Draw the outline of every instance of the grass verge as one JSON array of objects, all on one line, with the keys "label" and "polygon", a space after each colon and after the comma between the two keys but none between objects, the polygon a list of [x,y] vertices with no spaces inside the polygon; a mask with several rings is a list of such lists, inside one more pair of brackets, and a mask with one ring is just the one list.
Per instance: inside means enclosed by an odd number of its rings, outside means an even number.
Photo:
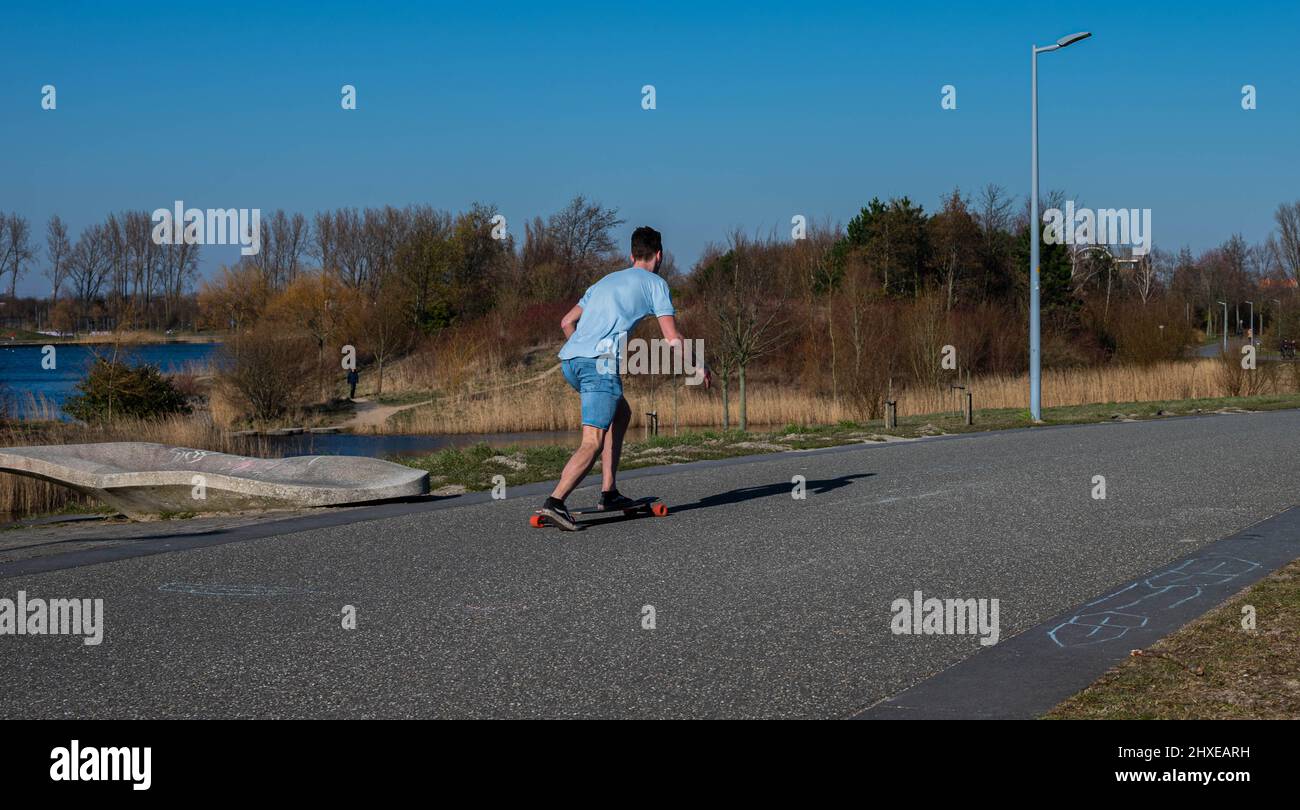
[{"label": "grass verge", "polygon": [[[788,425],[778,432],[744,433],[737,431],[693,430],[626,442],[620,470],[693,461],[938,435],[1033,427],[1027,411],[1015,409],[976,410],[973,426],[965,425],[958,413],[941,413],[901,418],[897,429],[887,430],[877,424],[846,422],[828,426]],[[447,449],[427,456],[395,458],[398,462],[430,472],[432,488],[443,493],[491,489],[494,475],[504,475],[507,486],[557,479],[573,448],[563,447],[497,447],[481,444],[466,448]],[[1259,411],[1300,408],[1300,394],[1278,394],[1265,396],[1066,406],[1044,409],[1044,425],[1132,421],[1221,412]]]},{"label": "grass verge", "polygon": [[[1099,680],[1048,713],[1045,719],[1278,719],[1300,717],[1300,569],[1298,559],[1238,594],[1213,611],[1107,672]],[[1255,629],[1243,627],[1246,606],[1254,608]]]}]

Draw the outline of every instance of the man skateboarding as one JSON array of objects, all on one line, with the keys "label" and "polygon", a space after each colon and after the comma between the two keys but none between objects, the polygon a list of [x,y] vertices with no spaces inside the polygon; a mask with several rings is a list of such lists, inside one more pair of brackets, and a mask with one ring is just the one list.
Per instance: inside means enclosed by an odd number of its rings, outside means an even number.
[{"label": "man skateboarding", "polygon": [[[562,318],[561,327],[568,339],[558,355],[566,381],[581,395],[582,443],[564,467],[559,483],[537,513],[569,532],[580,528],[563,502],[586,476],[599,455],[602,466],[602,491],[597,509],[613,511],[637,504],[619,493],[616,486],[616,474],[623,441],[632,413],[624,397],[618,362],[622,340],[643,317],[655,315],[665,339],[675,351],[682,351],[682,338],[677,330],[668,283],[657,274],[662,262],[662,235],[651,227],[639,227],[631,237],[631,267],[608,274],[586,290],[579,302]],[[706,367],[703,371],[705,387],[711,383],[711,377]]]}]

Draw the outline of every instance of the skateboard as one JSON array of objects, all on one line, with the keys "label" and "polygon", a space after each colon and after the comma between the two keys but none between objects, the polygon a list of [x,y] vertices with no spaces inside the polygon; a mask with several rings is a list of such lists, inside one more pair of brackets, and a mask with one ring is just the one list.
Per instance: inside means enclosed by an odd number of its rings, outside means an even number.
[{"label": "skateboard", "polygon": [[[632,505],[621,510],[601,510],[595,507],[570,510],[570,514],[576,518],[586,515],[613,515],[620,511],[627,517],[639,514],[648,514],[657,517],[667,516],[669,512],[668,508],[659,497],[645,497],[634,500]],[[542,528],[552,524],[539,513],[535,513],[530,517],[529,524],[535,528]]]}]

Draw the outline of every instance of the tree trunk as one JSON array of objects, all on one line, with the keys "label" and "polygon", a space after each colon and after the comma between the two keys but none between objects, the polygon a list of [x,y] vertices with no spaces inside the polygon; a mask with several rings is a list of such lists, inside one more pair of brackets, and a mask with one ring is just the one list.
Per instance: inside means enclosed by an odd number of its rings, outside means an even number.
[{"label": "tree trunk", "polygon": [[1112,269],[1108,269],[1107,276],[1107,289],[1105,307],[1103,317],[1103,323],[1108,324],[1109,303],[1111,295],[1111,284],[1113,273]]},{"label": "tree trunk", "polygon": [[739,368],[738,375],[739,401],[739,428],[742,433],[748,430],[747,412],[746,373],[746,366],[742,364]]},{"label": "tree trunk", "polygon": [[839,401],[838,392],[837,357],[837,352],[835,339],[834,320],[834,312],[829,301],[826,308],[827,316],[827,326],[831,352],[832,401],[837,405]]},{"label": "tree trunk", "polygon": [[318,358],[317,371],[319,395],[321,401],[326,401],[324,369],[324,346],[323,341],[318,341]]},{"label": "tree trunk", "polygon": [[729,418],[729,374],[724,373],[721,380],[723,413],[722,426],[724,431],[728,430],[730,425]]}]

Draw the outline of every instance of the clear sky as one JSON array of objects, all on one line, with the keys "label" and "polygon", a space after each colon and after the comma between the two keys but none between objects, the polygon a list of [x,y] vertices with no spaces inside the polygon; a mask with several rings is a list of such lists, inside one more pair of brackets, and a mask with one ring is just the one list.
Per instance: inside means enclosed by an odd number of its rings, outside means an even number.
[{"label": "clear sky", "polygon": [[[954,185],[969,193],[991,181],[1026,195],[1029,181],[1029,48],[1077,30],[1092,30],[1093,39],[1040,58],[1042,188],[1065,190],[1083,206],[1152,208],[1156,246],[1203,249],[1238,231],[1254,242],[1268,235],[1277,203],[1300,198],[1300,94],[1295,40],[1300,14],[1294,5],[1271,2],[1067,3],[761,3],[382,3],[5,3],[0,49],[0,210],[20,212],[43,234],[45,219],[57,211],[75,231],[115,210],[186,206],[314,210],[345,206],[422,203],[456,211],[476,200],[497,204],[518,236],[525,220],[554,211],[579,192],[620,210],[628,225],[654,224],[685,268],[707,243],[735,228],[788,231],[791,215],[845,222],[873,196],[909,195],[930,210]],[[236,256],[234,248],[206,248],[205,271]],[[358,110],[340,109],[340,86],[357,86]],[[41,86],[56,85],[58,109],[41,110]],[[1243,84],[1258,88],[1258,110],[1241,109]],[[957,110],[940,109],[940,87],[957,88]],[[34,271],[19,291],[44,294],[47,285]],[[641,87],[655,85],[657,110],[643,111]]]}]

